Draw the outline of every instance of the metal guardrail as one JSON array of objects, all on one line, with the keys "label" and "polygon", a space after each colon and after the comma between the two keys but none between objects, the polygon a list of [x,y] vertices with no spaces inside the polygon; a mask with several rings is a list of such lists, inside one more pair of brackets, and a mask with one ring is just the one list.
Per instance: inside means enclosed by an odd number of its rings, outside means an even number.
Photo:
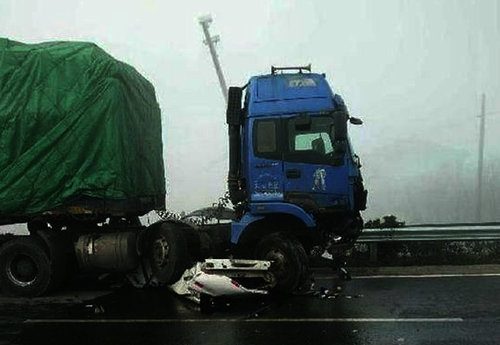
[{"label": "metal guardrail", "polygon": [[361,234],[357,241],[360,243],[374,243],[378,242],[405,241],[479,241],[500,240],[500,223],[486,225],[480,224],[439,225],[409,226],[398,228],[372,229],[365,229]]},{"label": "metal guardrail", "polygon": [[378,243],[383,242],[424,241],[495,241],[500,240],[500,223],[490,223],[488,224],[458,224],[436,225],[423,225],[409,226],[398,228],[372,229],[365,229],[361,234],[357,241],[359,243],[365,243],[369,245],[370,257],[370,262],[376,262],[378,255]]}]

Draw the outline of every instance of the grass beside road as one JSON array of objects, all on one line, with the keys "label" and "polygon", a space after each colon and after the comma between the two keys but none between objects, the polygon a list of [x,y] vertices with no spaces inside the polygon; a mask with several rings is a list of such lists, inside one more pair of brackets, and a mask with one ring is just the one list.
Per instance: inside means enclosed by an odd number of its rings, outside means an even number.
[{"label": "grass beside road", "polygon": [[477,265],[500,264],[500,241],[448,241],[444,242],[424,241],[414,241],[410,242],[386,242],[377,244],[377,262],[370,262],[370,249],[368,244],[356,244],[351,257],[348,261],[350,266],[364,267],[369,266],[410,266],[433,265]]},{"label": "grass beside road", "polygon": [[496,274],[500,275],[500,264],[491,264],[489,265],[445,265],[441,266],[435,265],[422,266],[386,267],[357,267],[349,268],[350,273],[355,277],[376,276],[410,276],[441,275],[445,276],[449,275],[456,276],[462,275],[466,276],[475,275],[483,275]]}]

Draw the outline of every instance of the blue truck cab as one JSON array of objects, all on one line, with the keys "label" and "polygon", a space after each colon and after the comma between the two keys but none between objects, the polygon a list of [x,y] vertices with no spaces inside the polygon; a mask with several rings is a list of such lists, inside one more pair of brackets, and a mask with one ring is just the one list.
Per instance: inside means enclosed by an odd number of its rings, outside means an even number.
[{"label": "blue truck cab", "polygon": [[[366,191],[363,184],[359,160],[353,151],[348,134],[348,123],[361,124],[361,120],[350,117],[343,99],[330,88],[324,74],[311,73],[310,67],[271,67],[271,74],[251,77],[247,85],[242,88],[230,87],[227,114],[230,154],[228,183],[230,198],[237,211],[237,218],[231,223],[231,241],[256,251],[256,255],[268,259],[290,255],[304,261],[294,270],[306,270],[308,252],[318,247],[336,253],[352,246],[362,228],[360,212],[366,208]],[[285,249],[275,242],[286,242]],[[292,285],[298,283],[298,279],[292,280]],[[293,73],[284,73],[290,70],[298,70]]]}]

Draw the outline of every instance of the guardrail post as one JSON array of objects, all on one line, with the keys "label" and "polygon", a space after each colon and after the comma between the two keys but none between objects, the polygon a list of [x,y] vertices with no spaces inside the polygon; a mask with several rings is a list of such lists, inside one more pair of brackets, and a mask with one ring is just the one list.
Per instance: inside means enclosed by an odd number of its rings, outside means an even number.
[{"label": "guardrail post", "polygon": [[377,242],[372,242],[369,244],[370,256],[370,262],[372,263],[376,263],[377,261],[378,251],[378,247]]}]

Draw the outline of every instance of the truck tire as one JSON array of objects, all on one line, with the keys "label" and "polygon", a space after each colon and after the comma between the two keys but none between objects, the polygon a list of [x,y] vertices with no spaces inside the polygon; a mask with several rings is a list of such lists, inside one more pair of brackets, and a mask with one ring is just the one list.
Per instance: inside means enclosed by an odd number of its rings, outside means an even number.
[{"label": "truck tire", "polygon": [[277,281],[272,290],[284,293],[290,293],[301,287],[308,277],[308,269],[309,265],[307,255],[303,246],[295,237],[285,232],[277,232],[265,236],[259,243],[256,248],[255,255],[257,259],[268,260],[273,262],[271,268],[272,273]]},{"label": "truck tire", "polygon": [[48,252],[42,242],[35,238],[27,237],[21,237],[10,241],[4,244],[0,249],[0,286],[5,293],[16,296],[25,297],[32,297],[39,296],[48,291],[52,287],[53,279],[53,275],[50,258]]},{"label": "truck tire", "polygon": [[179,280],[186,269],[189,268],[190,260],[190,256],[188,251],[186,239],[181,229],[171,224],[163,223],[156,229],[153,232],[149,242],[149,248],[147,254],[153,275],[159,285],[164,285],[171,284]]}]

